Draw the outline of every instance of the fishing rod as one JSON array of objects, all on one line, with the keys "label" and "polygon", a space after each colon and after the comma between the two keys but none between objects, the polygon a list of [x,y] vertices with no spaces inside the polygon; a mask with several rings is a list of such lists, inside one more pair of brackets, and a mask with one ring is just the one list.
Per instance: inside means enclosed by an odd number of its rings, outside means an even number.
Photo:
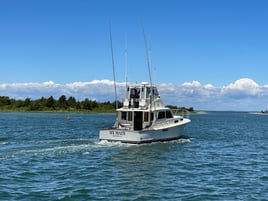
[{"label": "fishing rod", "polygon": [[116,82],[115,72],[114,57],[113,48],[112,35],[111,26],[111,22],[109,27],[110,35],[110,44],[112,59],[113,74],[114,84],[114,88],[115,98],[116,110],[118,107],[117,95]]}]

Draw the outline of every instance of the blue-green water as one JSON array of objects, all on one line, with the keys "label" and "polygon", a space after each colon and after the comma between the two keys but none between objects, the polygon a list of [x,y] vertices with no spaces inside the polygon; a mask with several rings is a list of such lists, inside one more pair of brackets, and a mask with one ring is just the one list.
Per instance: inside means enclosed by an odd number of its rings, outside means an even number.
[{"label": "blue-green water", "polygon": [[89,114],[71,114],[71,121],[66,121],[66,114],[50,113],[0,113],[0,200],[42,200],[46,201],[51,200],[199,200],[268,200],[268,115],[257,115],[239,112],[211,112],[202,115],[190,115],[192,121],[185,129],[184,136],[180,140],[164,143],[155,143],[143,145],[131,145],[116,143],[98,142],[98,132],[101,127],[106,127],[113,124],[115,116],[108,114],[97,115]]}]

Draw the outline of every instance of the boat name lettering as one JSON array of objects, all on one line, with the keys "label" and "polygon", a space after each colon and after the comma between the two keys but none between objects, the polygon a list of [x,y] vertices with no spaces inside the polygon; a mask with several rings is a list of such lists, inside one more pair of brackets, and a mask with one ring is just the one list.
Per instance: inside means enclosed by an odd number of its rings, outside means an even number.
[{"label": "boat name lettering", "polygon": [[125,131],[110,131],[110,134],[114,136],[121,136],[125,135]]}]

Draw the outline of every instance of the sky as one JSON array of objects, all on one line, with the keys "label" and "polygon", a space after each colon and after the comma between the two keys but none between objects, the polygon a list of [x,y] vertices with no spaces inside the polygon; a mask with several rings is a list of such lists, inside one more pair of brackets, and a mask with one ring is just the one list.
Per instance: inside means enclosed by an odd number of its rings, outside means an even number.
[{"label": "sky", "polygon": [[[158,85],[161,96],[166,104],[181,105],[203,110],[230,110],[257,111],[267,109],[268,105],[268,36],[268,28],[267,24],[268,14],[268,1],[252,0],[121,0],[0,0],[0,96],[8,96],[19,99],[29,97],[34,99],[51,96],[59,97],[61,95],[74,96],[78,99],[88,98],[100,101],[114,100],[112,84],[113,78],[109,27],[111,26],[116,79],[119,90],[119,95],[123,95],[125,79],[132,82],[150,81],[147,64],[147,52],[150,56],[152,80]],[[148,52],[144,40],[143,28],[145,33]]]}]

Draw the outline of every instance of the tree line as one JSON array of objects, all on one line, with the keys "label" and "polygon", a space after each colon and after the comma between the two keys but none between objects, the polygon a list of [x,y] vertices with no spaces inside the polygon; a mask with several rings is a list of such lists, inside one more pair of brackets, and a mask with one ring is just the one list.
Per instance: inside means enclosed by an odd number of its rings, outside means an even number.
[{"label": "tree line", "polygon": [[[87,98],[81,101],[77,100],[76,99],[75,97],[71,96],[67,98],[64,94],[57,99],[52,96],[48,97],[49,98],[42,97],[38,99],[34,100],[33,100],[29,98],[23,99],[25,100],[19,99],[19,100],[11,98],[7,96],[0,96],[0,110],[5,111],[67,111],[96,112],[111,112],[115,111],[115,108],[116,102],[109,102],[111,101],[103,102],[98,102],[95,100],[91,100]],[[118,106],[122,106],[122,102],[118,102]]]},{"label": "tree line", "polygon": [[179,112],[195,112],[194,108],[192,107],[187,108],[185,107],[180,107],[172,105],[168,105],[166,106],[173,110],[175,110]]},{"label": "tree line", "polygon": [[[57,111],[64,112],[115,112],[116,106],[116,101],[112,102],[108,101],[104,102],[98,102],[95,100],[91,100],[87,98],[81,101],[75,99],[75,97],[71,96],[67,98],[64,94],[57,99],[52,96],[48,97],[49,98],[42,97],[38,99],[34,100],[27,98],[23,100],[22,99],[18,99],[11,98],[7,96],[0,96],[0,111],[52,111],[59,112]],[[195,112],[193,107],[188,108],[184,107],[179,107],[171,105],[166,105],[171,109],[181,112]],[[122,107],[122,102],[117,101],[118,107]]]}]

